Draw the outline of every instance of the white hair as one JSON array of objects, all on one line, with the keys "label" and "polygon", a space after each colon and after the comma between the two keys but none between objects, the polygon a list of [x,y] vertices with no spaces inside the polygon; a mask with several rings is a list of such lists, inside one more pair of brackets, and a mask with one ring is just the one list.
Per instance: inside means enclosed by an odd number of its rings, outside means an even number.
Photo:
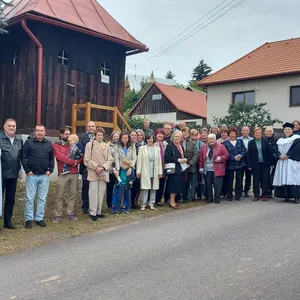
[{"label": "white hair", "polygon": [[181,139],[182,137],[182,132],[179,130],[178,130],[174,131],[174,132],[171,136],[171,141],[173,141],[174,137],[175,134],[179,134]]},{"label": "white hair", "polygon": [[216,135],[214,133],[210,133],[208,136],[208,139],[212,138],[216,140]]},{"label": "white hair", "polygon": [[266,133],[266,130],[271,130],[272,134],[274,134],[274,131],[272,127],[266,127],[265,130]]}]

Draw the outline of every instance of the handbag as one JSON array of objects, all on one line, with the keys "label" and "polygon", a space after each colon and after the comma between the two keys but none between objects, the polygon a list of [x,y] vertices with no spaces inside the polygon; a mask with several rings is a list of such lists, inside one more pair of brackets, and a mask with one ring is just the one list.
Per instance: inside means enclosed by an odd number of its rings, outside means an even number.
[{"label": "handbag", "polygon": [[175,174],[175,172],[176,164],[174,163],[166,163],[168,164],[164,164],[164,168],[165,172],[166,175]]}]

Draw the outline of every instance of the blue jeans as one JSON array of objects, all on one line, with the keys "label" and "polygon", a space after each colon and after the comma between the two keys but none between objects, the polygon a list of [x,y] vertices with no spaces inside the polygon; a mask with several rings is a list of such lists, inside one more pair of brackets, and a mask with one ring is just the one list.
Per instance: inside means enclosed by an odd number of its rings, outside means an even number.
[{"label": "blue jeans", "polygon": [[[117,198],[115,204],[114,202],[113,210],[114,212],[119,213],[120,209],[121,206],[126,208],[127,211],[131,211],[131,201],[127,199],[131,199],[131,189],[126,189],[126,186],[121,186],[117,185],[116,187],[115,185],[115,191],[117,195]],[[126,202],[125,204],[125,200],[127,200]]]},{"label": "blue jeans", "polygon": [[[31,176],[26,176],[26,185],[25,208],[25,221],[32,220],[40,221],[44,219],[44,214],[47,196],[49,188],[49,176],[45,175],[35,175]],[[37,210],[34,219],[34,201],[37,195]]]}]

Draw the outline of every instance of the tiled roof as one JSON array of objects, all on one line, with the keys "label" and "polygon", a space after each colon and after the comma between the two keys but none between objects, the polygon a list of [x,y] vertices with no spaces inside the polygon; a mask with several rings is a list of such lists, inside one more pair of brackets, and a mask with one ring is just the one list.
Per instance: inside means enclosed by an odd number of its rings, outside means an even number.
[{"label": "tiled roof", "polygon": [[[95,0],[14,0],[11,2],[14,6],[6,6],[4,10],[4,17],[10,21],[23,17],[28,14],[35,15],[40,15],[48,19],[56,20],[73,25],[76,27],[86,29],[92,33],[97,33],[104,36],[112,38],[115,42],[120,43],[125,42],[130,44],[132,49],[136,49],[137,48],[143,51],[146,51],[147,47],[132,36]],[[42,23],[44,18],[39,18]]]},{"label": "tiled roof", "polygon": [[269,77],[300,73],[300,38],[292,39],[274,42],[266,43],[231,64],[211,75],[200,81],[197,85],[205,86],[222,83]]},{"label": "tiled roof", "polygon": [[[176,87],[154,82],[153,84],[144,95],[151,89],[154,84],[161,92],[175,107],[179,111],[180,111],[207,119],[207,108],[206,93],[196,93],[188,90],[182,89]],[[143,95],[130,112],[129,115],[131,115],[135,108],[142,100],[144,96]]]},{"label": "tiled roof", "polygon": [[[140,91],[141,89],[141,83],[144,82],[152,83],[153,82],[151,76],[147,76],[131,74],[127,74],[126,78],[127,78],[130,89],[131,90]],[[172,79],[168,79],[164,78],[154,77],[154,81],[168,85],[174,85],[176,84],[174,80]]]}]

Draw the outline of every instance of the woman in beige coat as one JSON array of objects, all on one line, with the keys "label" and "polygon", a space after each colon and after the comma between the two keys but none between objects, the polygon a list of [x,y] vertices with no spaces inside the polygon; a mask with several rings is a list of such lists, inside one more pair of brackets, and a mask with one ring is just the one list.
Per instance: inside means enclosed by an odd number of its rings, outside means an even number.
[{"label": "woman in beige coat", "polygon": [[137,170],[136,168],[137,177],[140,178],[141,196],[141,211],[144,211],[148,200],[148,195],[150,190],[150,196],[149,205],[150,209],[155,209],[155,202],[156,192],[159,188],[159,178],[161,178],[163,173],[162,170],[162,162],[160,153],[160,149],[154,145],[155,141],[154,135],[150,135],[145,138],[147,145],[140,147],[137,162]]},{"label": "woman in beige coat", "polygon": [[106,186],[109,181],[109,170],[114,160],[111,154],[110,146],[104,143],[103,139],[105,132],[103,128],[97,128],[94,134],[96,139],[86,145],[84,160],[84,164],[86,165],[88,171],[89,191],[89,196],[90,218],[95,222],[98,218],[102,218],[105,216],[101,213],[103,200],[106,192]]}]

